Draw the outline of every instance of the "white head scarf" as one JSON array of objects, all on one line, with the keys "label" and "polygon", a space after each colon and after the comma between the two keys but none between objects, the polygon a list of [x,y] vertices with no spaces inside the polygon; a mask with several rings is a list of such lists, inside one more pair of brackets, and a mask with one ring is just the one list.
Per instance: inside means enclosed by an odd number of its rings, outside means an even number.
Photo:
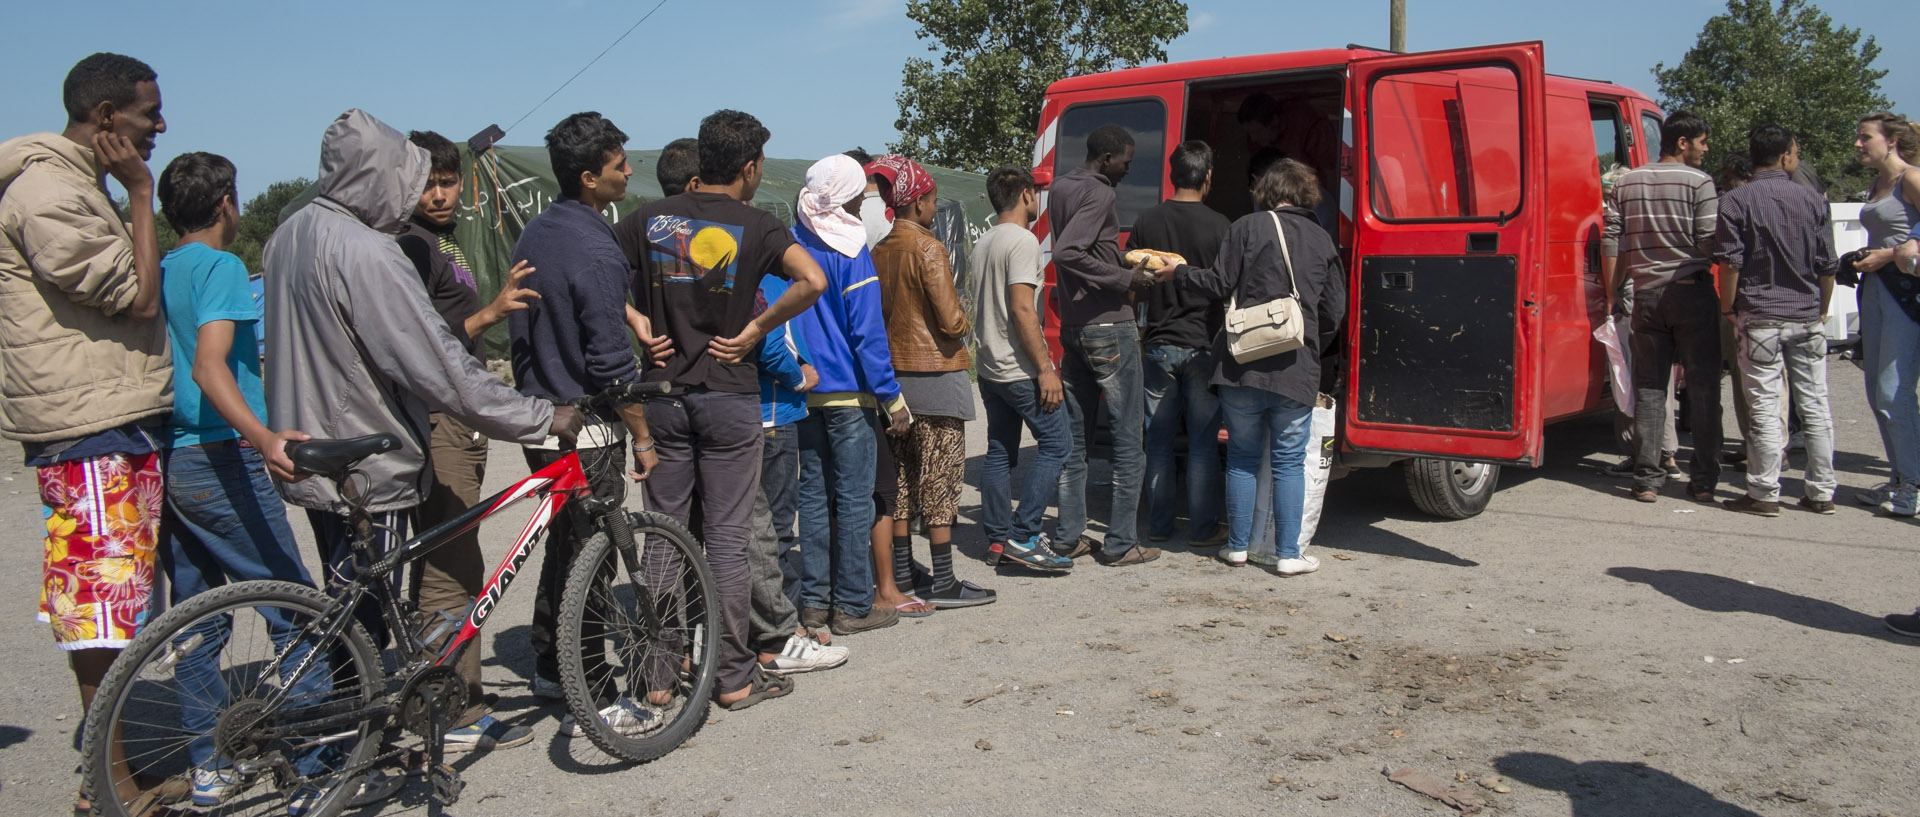
[{"label": "white head scarf", "polygon": [[850,157],[837,154],[818,161],[809,168],[805,177],[805,185],[798,197],[798,210],[802,223],[835,250],[849,257],[855,257],[867,243],[867,234],[860,218],[843,209],[843,205],[861,196],[866,184],[865,174],[860,164]]}]

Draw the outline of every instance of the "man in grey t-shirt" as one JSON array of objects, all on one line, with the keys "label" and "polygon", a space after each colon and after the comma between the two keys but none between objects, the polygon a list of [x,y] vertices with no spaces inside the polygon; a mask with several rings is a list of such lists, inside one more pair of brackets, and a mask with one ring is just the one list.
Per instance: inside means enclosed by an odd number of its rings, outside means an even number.
[{"label": "man in grey t-shirt", "polygon": [[[976,287],[975,366],[987,418],[989,444],[981,475],[983,527],[989,540],[989,564],[1005,558],[1037,570],[1061,573],[1071,568],[1073,561],[1054,552],[1040,531],[1046,507],[1054,502],[1059,475],[1073,446],[1069,413],[1061,409],[1064,391],[1042,335],[1040,317],[1043,270],[1039,243],[1028,227],[1038,216],[1037,189],[1029,170],[1004,165],[987,176],[988,197],[999,214],[999,222],[974,244],[970,269]],[[1018,457],[1023,422],[1038,441],[1038,458],[1029,471],[1017,513],[1012,504],[1011,473]]]}]

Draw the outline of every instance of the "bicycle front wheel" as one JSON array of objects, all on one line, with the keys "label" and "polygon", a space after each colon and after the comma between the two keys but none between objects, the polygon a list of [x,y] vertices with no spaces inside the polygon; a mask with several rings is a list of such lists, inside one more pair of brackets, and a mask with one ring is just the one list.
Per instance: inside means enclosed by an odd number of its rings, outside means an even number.
[{"label": "bicycle front wheel", "polygon": [[[333,602],[318,589],[283,581],[251,581],[224,586],[188,599],[146,625],[111,666],[88,712],[82,747],[83,777],[96,815],[135,817],[183,807],[204,814],[290,814],[329,817],[345,806],[355,787],[342,784],[359,775],[379,746],[382,725],[366,712],[384,684],[378,654],[358,624],[327,640],[318,631]],[[192,785],[191,797],[157,802],[157,792],[135,795],[134,772],[150,779],[172,778]]]},{"label": "bicycle front wheel", "polygon": [[558,625],[560,673],[571,714],[593,744],[611,756],[635,762],[652,761],[680,745],[704,724],[715,682],[721,614],[717,586],[700,545],[684,528],[662,513],[644,512],[629,515],[642,571],[637,576],[604,532],[594,535],[578,554],[563,595]]}]

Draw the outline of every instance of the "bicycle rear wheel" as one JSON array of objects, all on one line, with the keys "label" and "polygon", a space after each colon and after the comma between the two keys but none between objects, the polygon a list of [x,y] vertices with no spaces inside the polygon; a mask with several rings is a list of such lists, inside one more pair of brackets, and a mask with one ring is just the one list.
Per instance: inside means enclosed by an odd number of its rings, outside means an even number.
[{"label": "bicycle rear wheel", "polygon": [[[82,744],[82,777],[95,814],[123,817],[160,813],[168,804],[152,802],[152,796],[124,798],[118,795],[136,769],[144,776],[199,781],[189,801],[170,804],[205,814],[288,814],[294,802],[306,817],[329,817],[345,806],[355,787],[341,784],[358,777],[379,747],[382,724],[364,713],[384,686],[378,653],[357,624],[323,642],[316,629],[333,602],[318,590],[288,581],[251,581],[224,586],[186,600],[148,624],[113,663],[88,712]],[[116,764],[111,737],[119,735],[126,762]]]},{"label": "bicycle rear wheel", "polygon": [[[563,595],[558,625],[560,673],[571,714],[593,744],[611,756],[635,762],[652,761],[680,745],[704,724],[715,682],[721,614],[717,586],[698,542],[685,529],[663,514],[644,512],[629,515],[642,573],[634,575],[605,532],[594,535],[578,554]],[[610,706],[629,706],[628,712],[607,720],[599,714]],[[651,704],[648,693],[667,693],[672,697],[663,707]]]}]

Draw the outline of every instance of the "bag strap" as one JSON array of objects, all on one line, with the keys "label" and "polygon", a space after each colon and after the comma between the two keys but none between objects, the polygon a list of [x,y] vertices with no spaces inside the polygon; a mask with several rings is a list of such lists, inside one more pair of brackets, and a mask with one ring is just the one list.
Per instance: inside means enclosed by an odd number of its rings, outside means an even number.
[{"label": "bag strap", "polygon": [[1293,267],[1291,262],[1289,245],[1282,228],[1276,211],[1269,210],[1269,215],[1273,222],[1282,252],[1284,261],[1289,275],[1290,289],[1289,295],[1297,299],[1299,294]]}]

